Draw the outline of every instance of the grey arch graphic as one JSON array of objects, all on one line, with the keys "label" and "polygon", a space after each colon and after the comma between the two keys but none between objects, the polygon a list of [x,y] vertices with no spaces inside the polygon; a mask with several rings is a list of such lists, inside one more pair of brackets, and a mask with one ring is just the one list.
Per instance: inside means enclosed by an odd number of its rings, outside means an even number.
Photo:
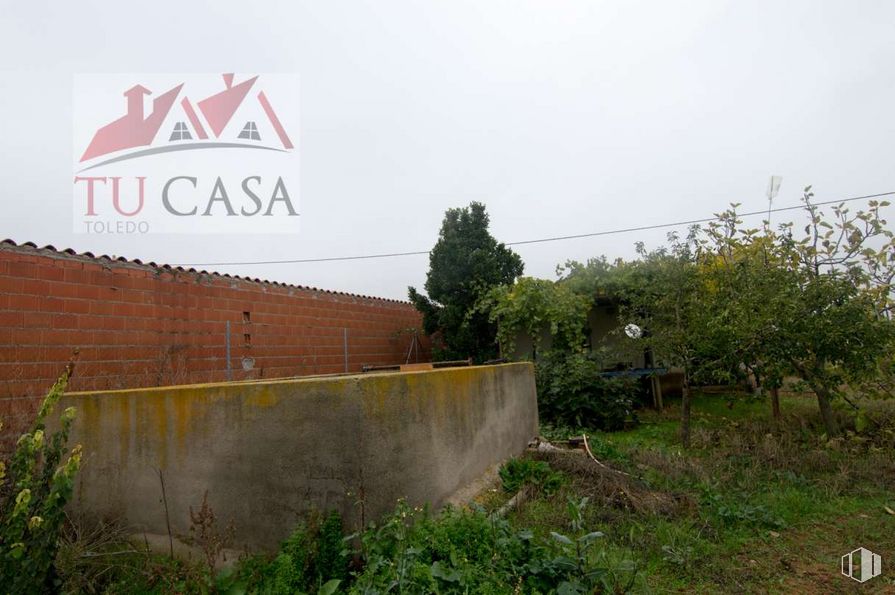
[{"label": "grey arch graphic", "polygon": [[190,143],[159,147],[145,149],[128,154],[108,159],[99,163],[94,164],[80,170],[76,173],[81,173],[101,166],[151,155],[180,151],[205,149],[234,148],[254,149],[281,152],[290,152],[285,150],[272,147],[260,146],[246,143],[214,142],[207,143]]}]

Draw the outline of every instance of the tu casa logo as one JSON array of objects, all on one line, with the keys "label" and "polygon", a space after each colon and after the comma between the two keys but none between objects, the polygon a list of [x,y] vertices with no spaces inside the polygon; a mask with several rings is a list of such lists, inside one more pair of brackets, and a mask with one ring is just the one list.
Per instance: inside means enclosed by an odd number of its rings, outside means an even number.
[{"label": "tu casa logo", "polygon": [[184,233],[296,233],[298,226],[299,154],[297,144],[299,89],[296,76],[279,74],[243,76],[230,73],[219,75],[84,75],[75,79],[74,107],[75,155],[73,186],[73,230],[78,233],[107,234]]}]

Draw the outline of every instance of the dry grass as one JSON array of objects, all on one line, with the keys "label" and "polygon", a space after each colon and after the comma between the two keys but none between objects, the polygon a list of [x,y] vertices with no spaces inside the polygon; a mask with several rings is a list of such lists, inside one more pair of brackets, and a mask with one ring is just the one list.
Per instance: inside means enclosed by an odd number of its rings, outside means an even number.
[{"label": "dry grass", "polygon": [[56,567],[63,580],[62,593],[103,593],[110,582],[114,581],[120,570],[132,570],[134,557],[149,557],[148,549],[131,543],[129,539],[131,532],[119,523],[96,519],[77,516],[68,518],[62,529],[60,536],[60,546],[56,561]]},{"label": "dry grass", "polygon": [[552,468],[563,472],[572,478],[575,492],[603,505],[640,514],[659,515],[673,517],[691,511],[695,508],[695,502],[685,493],[671,493],[650,489],[643,481],[607,466],[601,466],[590,459],[583,451],[561,449],[542,452],[532,452],[532,457],[549,463]]}]

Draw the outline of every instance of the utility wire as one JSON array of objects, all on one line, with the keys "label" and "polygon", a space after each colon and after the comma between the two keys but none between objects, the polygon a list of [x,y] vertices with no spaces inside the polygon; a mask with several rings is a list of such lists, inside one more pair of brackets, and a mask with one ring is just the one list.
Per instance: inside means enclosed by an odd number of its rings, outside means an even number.
[{"label": "utility wire", "polygon": [[[329,262],[387,258],[430,254],[430,250],[413,251],[349,256],[300,259],[235,262],[183,263],[174,266],[235,266]],[[705,223],[717,220],[717,216],[706,218],[609,230],[588,233],[509,242],[503,244],[507,246],[516,246],[603,236]],[[895,191],[880,193],[843,199],[811,203],[815,206],[820,206],[872,199],[895,195]],[[804,209],[805,204],[743,213],[737,213],[737,217],[744,217]]]}]

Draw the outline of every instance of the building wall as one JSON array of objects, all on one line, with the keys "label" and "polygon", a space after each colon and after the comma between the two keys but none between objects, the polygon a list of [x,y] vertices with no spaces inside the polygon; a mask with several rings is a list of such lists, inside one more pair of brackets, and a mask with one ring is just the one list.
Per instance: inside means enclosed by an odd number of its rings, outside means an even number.
[{"label": "building wall", "polygon": [[393,510],[399,497],[413,505],[439,505],[496,464],[521,453],[539,430],[533,368],[530,362],[403,373],[385,373],[176,387],[65,395],[59,409],[72,405],[78,410],[70,442],[83,445],[83,464],[76,481],[74,507],[89,516],[116,518],[135,530],[167,536],[159,470],[162,474],[173,535],[189,534],[189,508],[198,509],[206,492],[220,527],[234,522],[237,548],[274,549],[308,510],[340,510],[350,530]]},{"label": "building wall", "polygon": [[[614,333],[619,329],[619,315],[618,306],[602,304],[593,306],[589,311],[587,317],[587,325],[588,341],[591,348],[607,347],[617,356],[618,361],[605,361],[607,367],[637,368],[644,367],[645,363],[643,351],[625,338]],[[515,338],[515,348],[511,356],[517,359],[530,359],[534,351],[532,337],[520,331]],[[552,338],[548,324],[544,326],[541,330],[539,351],[543,352],[549,350],[552,345]]]},{"label": "building wall", "polygon": [[588,324],[591,330],[589,339],[592,347],[604,346],[609,348],[612,353],[616,354],[618,361],[606,362],[608,367],[635,368],[641,368],[645,366],[645,362],[643,350],[636,347],[636,344],[617,332],[620,326],[618,306],[609,304],[600,304],[593,307],[588,314]]},{"label": "building wall", "polygon": [[[80,349],[72,390],[105,390],[227,380],[226,322],[230,321],[232,378],[236,380],[345,372],[345,340],[347,328],[348,371],[358,372],[364,364],[404,364],[415,330],[421,327],[420,317],[409,303],[319,290],[142,263],[12,244],[0,242],[0,421],[0,452],[6,452],[33,417],[42,396],[60,374],[74,347]],[[252,370],[243,370],[243,358],[254,360]],[[426,361],[425,350],[416,358]]]}]

